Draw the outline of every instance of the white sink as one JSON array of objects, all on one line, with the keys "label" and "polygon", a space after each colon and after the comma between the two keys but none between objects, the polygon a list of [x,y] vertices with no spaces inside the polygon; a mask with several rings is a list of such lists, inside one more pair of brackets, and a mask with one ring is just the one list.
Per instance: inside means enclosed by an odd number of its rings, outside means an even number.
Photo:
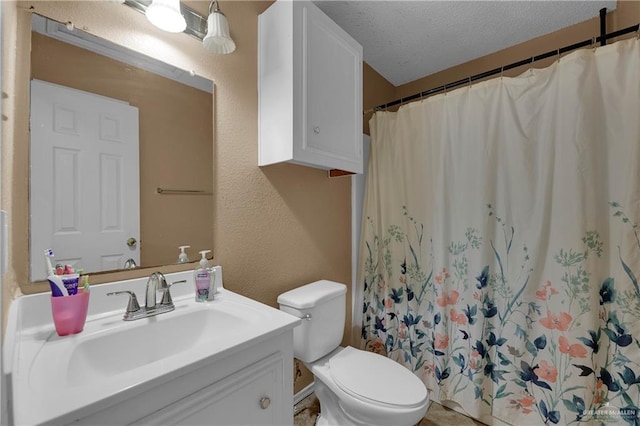
[{"label": "white sink", "polygon": [[15,424],[68,423],[86,414],[130,398],[169,380],[198,369],[216,360],[231,356],[261,339],[295,326],[300,320],[280,311],[221,288],[214,301],[202,303],[194,302],[192,272],[167,274],[167,280],[176,281],[187,278],[188,283],[171,287],[176,310],[152,317],[126,322],[121,320],[127,303],[122,299],[106,297],[108,291],[133,290],[140,296],[144,295],[146,279],[124,281],[92,287],[87,321],[82,333],[61,337],[57,335],[52,323],[49,295],[43,294],[20,297],[12,303],[4,348],[5,369],[13,384],[14,416]]},{"label": "white sink", "polygon": [[[207,344],[208,340],[221,338],[230,333],[243,333],[254,321],[266,320],[265,316],[244,306],[239,306],[231,300],[224,303],[182,303],[176,311],[123,324],[106,332],[87,334],[76,343],[71,345],[66,377],[67,383],[71,386],[95,383],[100,380],[147,366],[162,360],[169,360],[182,353],[191,351],[195,347]],[[34,367],[41,363],[47,368],[50,364],[51,355],[44,349],[34,358]],[[32,374],[40,375],[39,368],[33,368]]]}]

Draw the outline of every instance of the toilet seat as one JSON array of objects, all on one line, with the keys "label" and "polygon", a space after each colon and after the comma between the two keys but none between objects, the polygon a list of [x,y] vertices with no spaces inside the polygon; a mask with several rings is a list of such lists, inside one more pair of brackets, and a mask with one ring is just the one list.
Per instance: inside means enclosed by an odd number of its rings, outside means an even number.
[{"label": "toilet seat", "polygon": [[340,389],[355,398],[377,404],[407,408],[423,405],[428,396],[426,389],[421,380],[403,366],[392,360],[381,355],[349,347],[346,347],[329,360],[330,374],[333,380]]}]

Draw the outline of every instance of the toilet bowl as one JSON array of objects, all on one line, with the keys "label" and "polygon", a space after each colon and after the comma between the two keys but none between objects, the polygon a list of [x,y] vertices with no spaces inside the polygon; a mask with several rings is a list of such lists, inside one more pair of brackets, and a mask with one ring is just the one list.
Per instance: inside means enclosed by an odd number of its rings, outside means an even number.
[{"label": "toilet bowl", "polygon": [[313,363],[306,365],[315,376],[315,390],[321,405],[321,414],[317,425],[414,425],[424,417],[429,404],[429,400],[425,386],[413,373],[394,361],[380,355],[348,347],[339,347],[328,355]]},{"label": "toilet bowl", "polygon": [[425,386],[412,372],[396,362],[381,355],[353,348],[338,346],[342,339],[345,319],[346,285],[324,280],[309,284],[282,294],[278,298],[280,309],[304,320],[294,331],[294,355],[304,363],[314,376],[314,390],[319,401],[321,411],[317,425],[354,425],[407,426],[417,424],[427,411],[429,404],[428,394]]}]

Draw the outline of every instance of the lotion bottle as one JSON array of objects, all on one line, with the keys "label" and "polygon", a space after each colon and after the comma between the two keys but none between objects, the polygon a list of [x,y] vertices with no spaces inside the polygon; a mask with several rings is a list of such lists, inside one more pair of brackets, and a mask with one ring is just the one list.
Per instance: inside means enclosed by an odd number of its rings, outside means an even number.
[{"label": "lotion bottle", "polygon": [[206,254],[210,252],[210,250],[199,251],[201,255],[201,259],[199,262],[199,266],[195,269],[194,274],[196,291],[195,298],[195,302],[203,302],[213,300],[214,292],[214,279],[213,272],[209,266]]}]

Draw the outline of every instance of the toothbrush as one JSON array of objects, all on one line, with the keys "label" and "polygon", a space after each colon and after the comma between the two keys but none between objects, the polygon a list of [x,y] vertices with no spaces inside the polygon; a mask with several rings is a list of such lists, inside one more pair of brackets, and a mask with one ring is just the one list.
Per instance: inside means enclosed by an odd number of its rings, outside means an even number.
[{"label": "toothbrush", "polygon": [[55,271],[52,265],[51,260],[54,256],[54,251],[50,248],[44,250],[45,262],[46,262],[47,274],[48,276],[55,275]]}]

